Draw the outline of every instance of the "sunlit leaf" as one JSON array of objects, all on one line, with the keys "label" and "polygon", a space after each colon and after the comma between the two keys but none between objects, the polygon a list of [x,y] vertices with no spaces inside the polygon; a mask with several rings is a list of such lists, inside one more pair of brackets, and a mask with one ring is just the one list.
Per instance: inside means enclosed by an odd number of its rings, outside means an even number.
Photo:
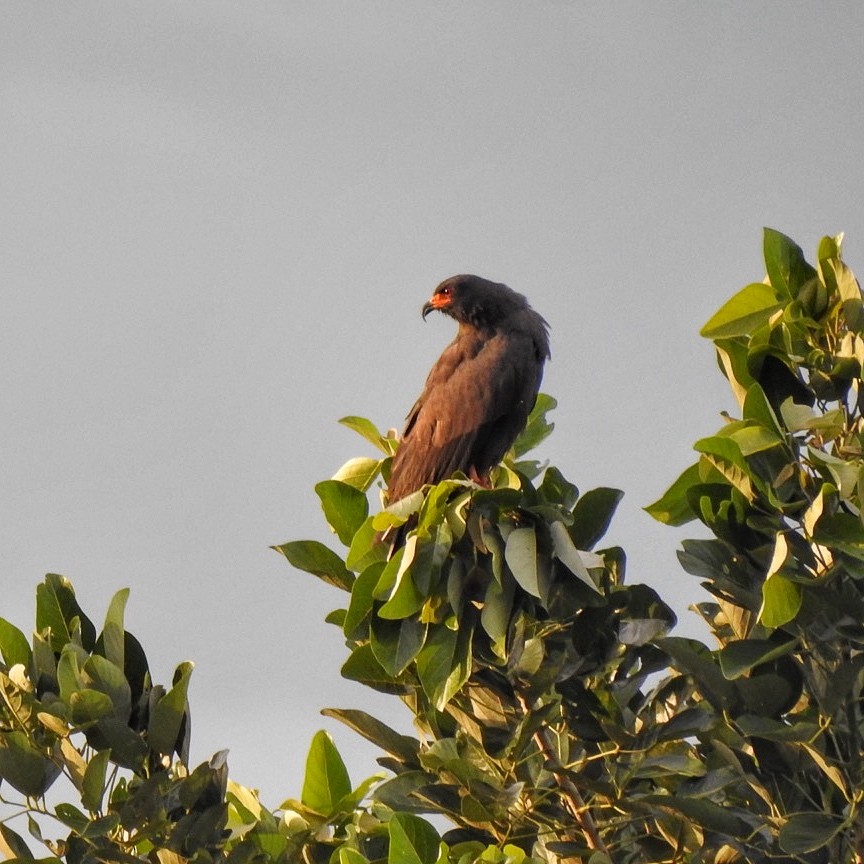
[{"label": "sunlit leaf", "polygon": [[702,328],[701,335],[707,338],[714,339],[748,335],[767,322],[771,315],[782,307],[772,287],[764,283],[751,283],[739,291],[716,312]]},{"label": "sunlit leaf", "polygon": [[331,479],[339,481],[365,492],[372,484],[382,469],[382,461],[368,457],[356,457],[349,460],[335,473]]},{"label": "sunlit leaf", "polygon": [[0,618],[0,651],[8,668],[18,663],[29,667],[31,656],[31,649],[26,637],[20,630],[5,619]]},{"label": "sunlit leaf", "polygon": [[331,815],[340,801],[351,793],[351,783],[346,767],[330,735],[326,731],[320,730],[314,736],[307,756],[301,800],[303,804],[315,812],[325,816]]},{"label": "sunlit leaf", "polygon": [[417,816],[405,813],[397,813],[388,821],[388,830],[390,842],[387,864],[434,864],[438,859],[440,837],[431,824]]},{"label": "sunlit leaf", "polygon": [[770,228],[765,228],[763,238],[763,250],[767,273],[772,285],[781,295],[791,299],[795,299],[801,286],[816,275],[815,269],[807,263],[800,247],[788,237],[780,232]]},{"label": "sunlit leaf", "polygon": [[354,535],[368,516],[368,502],[365,494],[355,487],[337,480],[327,480],[316,484],[315,490],[320,499],[325,518],[343,545],[350,546]]},{"label": "sunlit leaf", "polygon": [[554,423],[549,422],[546,417],[547,413],[557,407],[557,401],[547,394],[539,393],[534,406],[530,413],[524,431],[517,437],[512,449],[517,459],[539,445],[554,430]]},{"label": "sunlit leaf", "polygon": [[391,455],[393,451],[393,447],[389,443],[392,439],[386,438],[376,427],[371,421],[366,418],[357,416],[347,416],[340,419],[339,423],[354,431],[386,455]]},{"label": "sunlit leaf", "polygon": [[658,500],[644,508],[651,516],[661,522],[674,527],[683,525],[697,517],[689,502],[687,492],[700,482],[699,464],[694,464],[685,470]]}]

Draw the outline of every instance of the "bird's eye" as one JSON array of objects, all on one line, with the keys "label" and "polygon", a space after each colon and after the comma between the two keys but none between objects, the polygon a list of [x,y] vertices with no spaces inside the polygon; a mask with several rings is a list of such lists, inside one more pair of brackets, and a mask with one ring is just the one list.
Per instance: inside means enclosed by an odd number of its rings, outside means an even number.
[{"label": "bird's eye", "polygon": [[440,295],[445,296],[445,297],[450,296],[451,290],[449,287],[444,287],[439,290]]}]

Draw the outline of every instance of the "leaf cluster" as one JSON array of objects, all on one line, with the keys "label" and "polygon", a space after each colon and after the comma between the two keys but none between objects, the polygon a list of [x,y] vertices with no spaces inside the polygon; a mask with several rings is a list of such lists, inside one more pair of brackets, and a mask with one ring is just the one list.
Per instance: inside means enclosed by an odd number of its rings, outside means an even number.
[{"label": "leaf cluster", "polygon": [[864,432],[862,378],[864,362],[864,306],[858,282],[841,257],[841,237],[824,237],[818,247],[816,265],[809,264],[793,240],[767,228],[763,239],[767,279],[744,287],[711,318],[701,332],[714,341],[720,366],[740,408],[716,434],[696,442],[699,458],[648,511],[662,521],[678,525],[697,518],[711,530],[715,539],[686,541],[679,557],[684,570],[700,578],[714,599],[696,606],[720,644],[709,665],[697,665],[694,657],[678,658],[700,682],[706,698],[722,708],[729,720],[724,735],[735,736],[735,769],[743,772],[760,805],[766,846],[817,861],[851,861],[864,842],[861,704],[864,662],[864,514]]},{"label": "leaf cluster", "polygon": [[[188,685],[193,665],[180,663],[170,687],[152,684],[145,654],[138,640],[123,627],[127,590],[118,591],[111,602],[100,634],[79,606],[70,581],[54,574],[47,576],[36,592],[36,627],[31,644],[16,626],[0,618],[0,778],[4,803],[14,803],[9,792],[24,796],[17,804],[26,814],[30,837],[45,845],[53,857],[71,862],[128,861],[157,849],[174,855],[210,861],[222,845],[227,811],[224,802],[226,771],[222,754],[191,772],[186,767],[189,739]],[[34,858],[24,838],[5,821],[0,824],[0,845],[7,856],[27,860]],[[49,805],[45,793],[60,779],[65,777],[79,799],[80,806],[67,802]]]}]

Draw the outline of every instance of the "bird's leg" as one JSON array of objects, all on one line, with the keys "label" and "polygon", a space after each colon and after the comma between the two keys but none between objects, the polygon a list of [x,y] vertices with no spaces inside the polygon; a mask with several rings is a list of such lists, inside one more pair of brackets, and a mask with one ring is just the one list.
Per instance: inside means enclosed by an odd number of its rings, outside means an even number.
[{"label": "bird's leg", "polygon": [[468,475],[469,479],[476,483],[478,485],[486,489],[491,489],[491,480],[488,474],[484,477],[479,474],[475,466],[473,465],[469,468]]}]

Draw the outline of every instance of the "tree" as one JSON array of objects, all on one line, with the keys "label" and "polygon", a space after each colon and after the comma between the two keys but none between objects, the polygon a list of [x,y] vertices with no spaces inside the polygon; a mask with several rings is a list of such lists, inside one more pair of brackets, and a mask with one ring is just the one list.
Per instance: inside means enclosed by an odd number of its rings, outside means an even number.
[{"label": "tree", "polygon": [[[21,798],[0,824],[0,837],[8,857],[33,858],[14,821],[67,862],[213,860],[277,862],[569,862],[859,862],[864,845],[862,741],[864,523],[861,513],[864,431],[860,395],[864,357],[864,306],[857,281],[841,259],[840,238],[823,238],[813,267],[788,237],[765,230],[766,279],[735,294],[705,326],[741,410],[714,435],[696,442],[697,459],[647,511],[667,524],[703,521],[715,538],[683,543],[682,568],[701,579],[710,599],[695,606],[712,630],[716,648],[671,634],[675,616],[652,587],[625,583],[625,552],[600,545],[622,493],[605,487],[581,494],[558,470],[524,457],[551,432],[552,399],[544,395],[488,490],[457,476],[377,512],[367,493],[386,472],[397,442],[360,417],[345,419],[379,454],[353,459],[316,488],[325,518],[345,550],[341,555],[316,541],[294,541],[275,547],[294,565],[345,591],[346,604],[327,618],[341,630],[349,650],[342,675],[402,699],[414,714],[417,735],[403,735],[360,710],[326,710],[381,748],[381,773],[353,787],[336,748],[323,731],[313,738],[300,797],[270,812],[252,791],[229,781],[223,754],[191,771],[186,767],[189,665],[180,665],[170,688],[151,684],[143,649],[123,627],[124,591],[113,599],[98,638],[67,580],[50,575],[37,590],[37,627],[32,646],[14,625],[0,620],[0,777],[7,806],[10,786]],[[81,804],[46,805],[43,794],[63,773]],[[410,520],[414,526],[390,560],[380,532]],[[453,826],[441,835],[428,816]]]}]

